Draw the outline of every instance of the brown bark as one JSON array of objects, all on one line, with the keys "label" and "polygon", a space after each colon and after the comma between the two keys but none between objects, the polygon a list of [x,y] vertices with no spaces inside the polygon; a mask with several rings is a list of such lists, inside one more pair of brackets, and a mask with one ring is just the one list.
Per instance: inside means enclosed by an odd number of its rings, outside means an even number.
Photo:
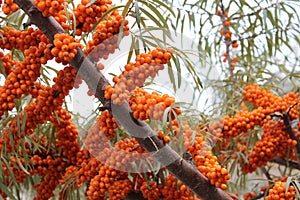
[{"label": "brown bark", "polygon": [[[227,194],[227,193],[216,187],[210,184],[206,177],[205,177],[193,166],[182,158],[173,150],[167,145],[166,145],[157,137],[155,132],[143,121],[136,121],[130,118],[130,108],[128,103],[121,105],[113,105],[113,108],[119,112],[113,112],[115,118],[122,126],[126,130],[138,140],[141,146],[151,154],[155,159],[161,163],[175,176],[180,180],[203,200],[227,200],[231,199]],[[84,55],[84,53],[78,48],[78,53],[70,63],[78,72],[78,75],[86,82],[90,89],[96,91],[95,96],[102,102],[103,106],[111,103],[104,98],[104,87],[108,84],[108,82],[101,72],[99,72],[92,61]],[[55,34],[64,32],[61,26],[57,23],[53,17],[43,17],[42,15],[33,4],[32,0],[13,0],[17,5],[29,15],[30,21],[43,31],[43,32],[50,40],[52,43]],[[173,161],[171,165],[169,161]]]}]

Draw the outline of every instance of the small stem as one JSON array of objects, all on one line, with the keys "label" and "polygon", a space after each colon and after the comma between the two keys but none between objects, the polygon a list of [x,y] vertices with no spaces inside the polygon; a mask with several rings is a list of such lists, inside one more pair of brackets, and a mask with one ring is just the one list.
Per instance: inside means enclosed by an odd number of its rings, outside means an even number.
[{"label": "small stem", "polygon": [[268,171],[267,171],[265,167],[261,167],[261,169],[264,174],[269,181],[272,180],[271,176]]},{"label": "small stem", "polygon": [[249,199],[251,200],[257,200],[262,198],[266,195],[267,189],[265,192],[261,192],[256,196],[252,198]]},{"label": "small stem", "polygon": [[230,75],[230,79],[233,80],[233,70],[231,70],[232,62],[232,60],[230,54],[229,54],[230,52],[231,38],[226,38],[226,33],[230,32],[229,31],[229,27],[225,26],[225,22],[228,20],[226,16],[225,17],[226,10],[222,1],[220,1],[220,5],[222,13],[221,18],[223,27],[222,28],[224,32],[225,36],[225,40],[226,50],[227,55],[226,58],[229,69]]}]

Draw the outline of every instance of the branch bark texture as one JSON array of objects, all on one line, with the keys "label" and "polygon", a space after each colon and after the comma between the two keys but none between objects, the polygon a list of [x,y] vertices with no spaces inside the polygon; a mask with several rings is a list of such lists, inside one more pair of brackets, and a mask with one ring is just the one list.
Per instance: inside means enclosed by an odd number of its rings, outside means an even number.
[{"label": "branch bark texture", "polygon": [[[131,110],[127,102],[122,105],[114,105],[114,108],[118,110],[118,112],[113,112],[114,116],[124,129],[134,136],[141,135],[146,137],[136,137],[141,146],[152,155],[155,159],[161,163],[176,177],[180,180],[203,200],[227,200],[232,199],[223,191],[210,184],[206,177],[201,174],[196,168],[182,158],[173,150],[169,146],[165,144],[156,136],[156,132],[151,129],[144,121],[135,121],[129,118]],[[84,54],[79,48],[78,53],[70,63],[78,73],[78,74],[87,84],[95,92],[95,96],[101,101],[104,106],[111,102],[104,98],[104,87],[109,84],[107,80],[100,71],[98,71],[93,62],[88,58]],[[50,40],[52,43],[55,34],[65,32],[61,26],[56,21],[53,17],[43,17],[40,11],[36,8],[31,0],[14,0],[15,3],[29,16],[31,23],[35,24]],[[174,161],[170,164],[169,160],[173,160]]]}]

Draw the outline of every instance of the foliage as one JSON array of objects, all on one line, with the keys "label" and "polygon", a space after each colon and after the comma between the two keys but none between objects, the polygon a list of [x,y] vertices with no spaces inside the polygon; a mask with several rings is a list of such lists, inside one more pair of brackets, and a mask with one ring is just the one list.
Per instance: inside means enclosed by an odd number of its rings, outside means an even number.
[{"label": "foliage", "polygon": [[[199,199],[199,194],[192,191],[188,184],[174,176],[160,164],[156,163],[130,131],[119,125],[111,109],[103,100],[119,105],[128,100],[132,113],[131,119],[143,121],[154,130],[163,145],[168,145],[208,179],[209,184],[227,192],[233,199],[276,199],[282,196],[286,199],[299,199],[299,180],[300,128],[298,107],[299,97],[298,79],[299,73],[300,18],[297,10],[300,6],[297,0],[272,1],[267,0],[195,1],[151,0],[136,0],[120,1],[113,6],[111,0],[53,1],[35,0],[34,4],[44,16],[53,16],[66,33],[57,32],[53,39],[33,25],[26,13],[11,0],[5,0],[2,4],[0,39],[0,65],[2,85],[0,89],[1,114],[0,137],[0,197],[12,199],[59,199],[120,199],[139,194],[146,199]],[[81,116],[71,110],[67,99],[76,100],[70,94],[82,84],[82,78],[77,76],[77,71],[68,63],[75,59],[80,48],[106,77],[112,79],[111,86],[106,86],[99,97],[99,91],[90,87],[86,94],[100,100],[98,107],[90,111],[90,116]],[[166,91],[158,87],[157,75],[166,72],[173,94],[162,94]],[[192,99],[185,102],[177,102],[176,96],[186,84],[192,88]],[[127,37],[132,41],[130,45],[125,45],[127,49],[125,62],[117,57]],[[178,47],[178,42],[188,38],[186,49]],[[117,60],[118,66],[108,67],[113,59]]]}]

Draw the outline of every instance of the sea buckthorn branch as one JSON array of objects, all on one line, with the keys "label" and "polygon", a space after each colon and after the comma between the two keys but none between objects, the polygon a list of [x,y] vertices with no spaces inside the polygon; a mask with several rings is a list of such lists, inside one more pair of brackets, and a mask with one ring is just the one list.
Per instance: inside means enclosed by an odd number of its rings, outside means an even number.
[{"label": "sea buckthorn branch", "polygon": [[[207,179],[196,169],[191,164],[184,160],[174,151],[160,139],[156,136],[156,132],[151,129],[144,121],[137,121],[138,125],[134,124],[134,120],[132,120],[129,114],[130,110],[128,103],[124,103],[123,105],[114,105],[115,109],[119,111],[113,114],[119,123],[120,122],[124,129],[133,135],[144,135],[144,138],[138,137],[136,139],[147,152],[154,152],[153,157],[160,162],[173,174],[195,193],[200,196],[202,200],[207,200],[211,199],[220,200],[231,199],[224,191],[211,185]],[[94,67],[94,63],[86,57],[80,48],[77,48],[77,53],[74,58],[70,63],[76,70],[83,80],[85,80],[90,89],[96,91],[95,95],[104,105],[107,104],[108,100],[104,98],[104,89],[108,82],[104,76]],[[54,36],[55,34],[64,32],[63,28],[58,23],[52,16],[45,17],[38,10],[30,0],[17,0],[13,1],[29,16],[31,22],[39,27],[42,31],[49,39],[53,44]],[[170,164],[168,161],[171,157],[175,161]],[[163,148],[163,151],[159,151]]]},{"label": "sea buckthorn branch", "polygon": [[226,9],[222,1],[220,3],[221,10],[218,10],[217,14],[221,17],[222,24],[223,26],[220,31],[221,35],[224,35],[224,37],[226,49],[225,53],[223,54],[225,58],[224,57],[223,62],[227,62],[228,66],[229,66],[230,78],[233,79],[233,75],[234,65],[236,58],[231,58],[230,53],[230,48],[231,44],[235,44],[233,45],[231,45],[235,48],[238,46],[236,46],[237,44],[235,40],[233,43],[231,39],[232,33],[229,28],[230,24],[230,20],[228,17],[227,7]]},{"label": "sea buckthorn branch", "polygon": [[300,170],[300,164],[297,162],[292,160],[288,160],[286,159],[280,158],[276,156],[277,157],[275,157],[269,162],[272,162],[282,165],[293,168],[299,170]]},{"label": "sea buckthorn branch", "polygon": [[261,167],[261,169],[264,174],[268,180],[272,180],[270,173],[269,173],[265,167]]},{"label": "sea buckthorn branch", "polygon": [[139,193],[131,192],[123,199],[126,200],[137,200],[135,199],[142,200],[148,200],[144,198],[142,194],[143,193]]},{"label": "sea buckthorn branch", "polygon": [[298,102],[296,103],[289,108],[287,112],[285,112],[282,114],[282,118],[284,122],[285,127],[285,131],[289,134],[290,138],[297,141],[296,148],[296,153],[298,158],[300,154],[300,140],[295,134],[291,126],[290,116],[289,113],[292,108],[293,107],[298,104]]}]

